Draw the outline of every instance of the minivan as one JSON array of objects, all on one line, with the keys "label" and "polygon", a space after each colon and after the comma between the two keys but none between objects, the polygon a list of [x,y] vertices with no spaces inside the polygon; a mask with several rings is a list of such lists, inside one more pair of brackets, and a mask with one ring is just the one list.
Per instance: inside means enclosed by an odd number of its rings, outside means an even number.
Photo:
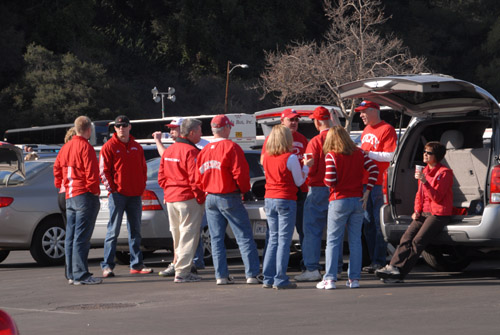
[{"label": "minivan", "polygon": [[422,254],[425,261],[433,268],[439,271],[460,271],[466,268],[475,257],[500,251],[500,167],[499,163],[500,145],[499,117],[500,109],[498,103],[492,95],[485,90],[469,82],[438,74],[421,74],[419,75],[400,75],[366,79],[342,85],[339,89],[342,98],[360,98],[390,107],[403,115],[409,115],[411,119],[404,134],[400,140],[394,156],[386,173],[384,187],[384,205],[381,209],[381,228],[386,240],[390,243],[396,245],[409,225],[414,207],[414,197],[417,190],[417,182],[414,177],[415,165],[422,165],[422,154],[425,144],[430,141],[439,141],[448,148],[442,163],[453,170],[454,178],[453,188],[454,214],[450,223]]}]

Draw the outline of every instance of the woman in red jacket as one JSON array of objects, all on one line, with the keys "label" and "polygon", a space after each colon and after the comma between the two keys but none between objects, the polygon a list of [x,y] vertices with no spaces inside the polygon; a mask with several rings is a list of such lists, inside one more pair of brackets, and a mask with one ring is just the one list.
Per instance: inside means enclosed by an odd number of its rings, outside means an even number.
[{"label": "woman in red jacket", "polygon": [[269,230],[269,238],[263,264],[263,288],[288,289],[296,288],[296,284],[290,282],[286,272],[288,265],[291,242],[295,225],[297,192],[299,187],[304,183],[313,160],[304,158],[304,166],[301,167],[297,156],[292,153],[293,139],[290,129],[282,125],[275,125],[267,139],[263,161],[266,178],[265,207]]},{"label": "woman in red jacket", "polygon": [[415,198],[414,211],[412,215],[413,220],[401,239],[400,243],[391,260],[389,265],[376,271],[376,276],[387,282],[402,282],[404,278],[411,270],[426,247],[433,238],[440,233],[450,221],[453,207],[453,195],[452,191],[453,179],[453,171],[440,163],[446,152],[445,146],[438,142],[428,142],[424,148],[423,159],[427,166],[422,170],[416,170],[415,177],[418,181],[418,190]]}]

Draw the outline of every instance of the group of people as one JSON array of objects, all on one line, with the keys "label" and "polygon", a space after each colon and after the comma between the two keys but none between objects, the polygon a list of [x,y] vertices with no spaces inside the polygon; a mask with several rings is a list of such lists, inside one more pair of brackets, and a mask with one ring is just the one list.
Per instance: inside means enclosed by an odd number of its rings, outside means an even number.
[{"label": "group of people", "polygon": [[[161,143],[161,133],[153,133],[161,158],[158,181],[163,190],[174,246],[174,261],[160,275],[173,275],[175,283],[195,282],[200,280],[193,262],[202,247],[200,237],[203,222],[207,222],[211,237],[212,255],[217,286],[235,283],[228,269],[224,240],[227,223],[231,227],[239,247],[244,265],[247,284],[263,284],[262,288],[292,289],[298,286],[286,275],[294,228],[299,234],[303,257],[303,272],[295,277],[295,281],[317,281],[317,289],[333,290],[342,273],[344,232],[348,231],[349,259],[346,287],[358,288],[362,270],[374,274],[387,281],[401,281],[411,269],[431,238],[442,230],[451,217],[452,185],[452,171],[439,163],[445,154],[445,147],[438,142],[430,142],[425,146],[424,159],[427,167],[415,175],[419,186],[415,203],[414,219],[390,263],[386,265],[386,244],[381,233],[379,213],[383,202],[382,185],[383,175],[395,153],[397,137],[394,128],[381,119],[379,104],[364,100],[356,110],[366,126],[361,137],[361,147],[357,147],[343,127],[335,121],[328,109],[318,106],[310,116],[319,134],[309,141],[298,132],[299,113],[291,109],[283,110],[281,124],[273,127],[263,146],[261,160],[266,176],[265,208],[268,224],[268,231],[261,278],[259,258],[248,215],[241,196],[250,190],[249,167],[241,147],[228,139],[233,124],[226,115],[216,115],[210,122],[214,138],[210,143],[201,141],[201,121],[192,118],[174,120],[169,126],[175,142],[166,149]],[[130,134],[130,122],[126,116],[119,116],[115,121],[115,134],[102,148],[98,163],[94,150],[87,140],[90,136],[90,119],[82,116],[75,120],[76,135],[61,149],[54,166],[55,186],[65,193],[67,212],[66,253],[67,275],[70,284],[97,284],[102,280],[91,276],[86,260],[90,246],[89,242],[99,207],[99,180],[104,184],[109,194],[110,219],[104,248],[103,277],[113,277],[114,256],[123,213],[127,214],[131,260],[130,274],[149,274],[154,270],[144,267],[140,247],[141,195],[145,188],[146,166],[142,149]],[[323,231],[326,227],[327,237],[325,273],[321,275],[320,257]],[[362,229],[366,238],[371,264],[362,268]]]}]

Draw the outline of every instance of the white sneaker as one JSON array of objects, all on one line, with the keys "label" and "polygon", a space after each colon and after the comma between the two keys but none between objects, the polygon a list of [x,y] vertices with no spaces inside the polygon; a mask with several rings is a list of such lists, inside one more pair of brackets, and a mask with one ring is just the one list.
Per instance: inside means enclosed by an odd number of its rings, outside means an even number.
[{"label": "white sneaker", "polygon": [[246,279],[246,283],[249,284],[258,284],[262,283],[257,279],[259,278],[254,277],[250,277]]},{"label": "white sneaker", "polygon": [[305,270],[302,274],[295,276],[295,280],[299,282],[305,282],[316,281],[321,280],[322,277],[319,271],[320,270],[315,270],[311,271]]},{"label": "white sneaker", "polygon": [[174,283],[182,283],[193,282],[197,282],[201,281],[201,277],[193,273],[188,273],[187,275],[183,276],[175,276],[174,281]]},{"label": "white sneaker", "polygon": [[346,285],[347,287],[352,288],[358,288],[360,287],[359,280],[355,279],[353,280],[347,280]]},{"label": "white sneaker", "polygon": [[91,276],[86,279],[79,281],[74,280],[73,285],[94,285],[103,283],[101,278],[95,278]]},{"label": "white sneaker", "polygon": [[336,289],[335,282],[332,280],[321,280],[316,286],[317,289],[322,289],[329,290]]},{"label": "white sneaker", "polygon": [[400,272],[398,268],[389,264],[382,268],[375,271],[375,274],[377,277],[385,279],[391,277],[396,277],[400,276]]},{"label": "white sneaker", "polygon": [[228,277],[226,278],[220,278],[216,280],[216,284],[219,285],[223,285],[234,284],[234,278],[232,277]]}]

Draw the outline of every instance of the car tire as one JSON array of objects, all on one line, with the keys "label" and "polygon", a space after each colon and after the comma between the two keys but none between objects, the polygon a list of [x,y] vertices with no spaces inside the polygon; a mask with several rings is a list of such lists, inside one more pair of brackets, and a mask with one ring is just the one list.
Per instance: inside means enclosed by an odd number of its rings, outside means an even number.
[{"label": "car tire", "polygon": [[41,223],[36,229],[31,243],[30,252],[35,261],[39,264],[44,266],[59,265],[64,264],[65,258],[65,228],[62,220],[59,220],[52,218]]},{"label": "car tire", "polygon": [[202,231],[201,234],[201,240],[203,244],[203,246],[204,260],[205,264],[211,265],[213,260],[212,259],[212,254],[211,239],[210,232],[208,226],[205,226]]},{"label": "car tire", "polygon": [[4,261],[8,256],[10,252],[9,250],[0,250],[0,263]]},{"label": "car tire", "polygon": [[448,246],[444,245],[442,246],[431,246],[426,249],[422,254],[423,258],[428,265],[432,268],[437,271],[444,272],[458,272],[462,271],[469,265],[471,261],[469,257],[468,258],[464,249],[456,246]]}]

